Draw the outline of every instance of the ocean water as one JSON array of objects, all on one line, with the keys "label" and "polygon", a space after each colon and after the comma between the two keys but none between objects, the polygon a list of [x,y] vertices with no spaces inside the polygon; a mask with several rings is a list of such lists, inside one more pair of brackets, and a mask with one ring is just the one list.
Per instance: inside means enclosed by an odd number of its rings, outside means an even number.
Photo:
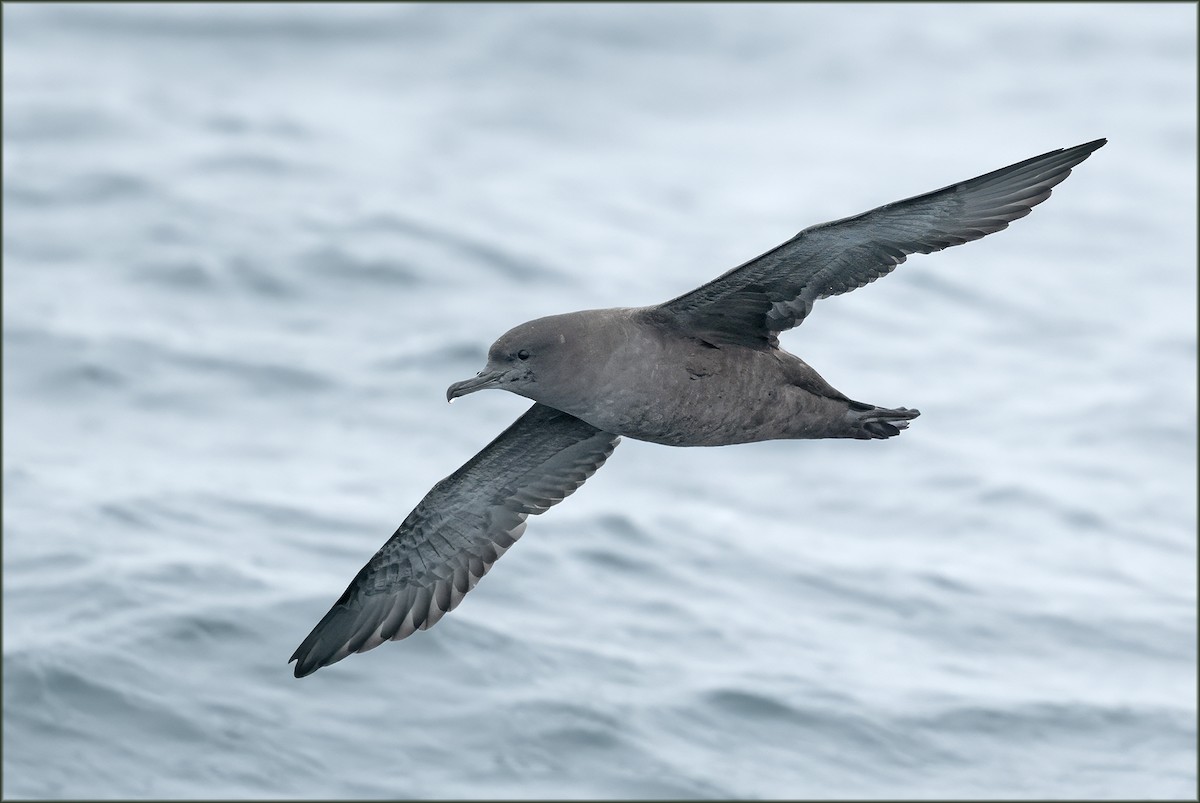
[{"label": "ocean water", "polygon": [[[3,795],[7,798],[630,798],[1195,797],[1197,790],[1196,8],[1192,5],[39,5],[3,7]],[[628,440],[578,493],[540,518],[456,611],[431,630],[294,680],[287,657],[427,489],[470,457],[528,405],[495,391],[445,405],[445,387],[478,371],[490,341],[514,324],[552,312],[665,301],[793,235],[797,230],[1101,136],[1110,140],[1027,218],[983,241],[910,260],[885,280],[820,304],[783,342],[852,398],[924,412],[902,436],[883,442],[778,442],[712,449],[672,449]]]}]

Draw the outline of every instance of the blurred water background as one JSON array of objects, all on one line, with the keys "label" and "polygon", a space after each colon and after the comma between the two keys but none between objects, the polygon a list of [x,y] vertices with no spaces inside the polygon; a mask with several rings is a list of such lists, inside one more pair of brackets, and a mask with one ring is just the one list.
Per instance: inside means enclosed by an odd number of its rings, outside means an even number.
[{"label": "blurred water background", "polygon": [[[1196,9],[1194,4],[948,5],[4,5],[3,538],[3,791],[4,797],[1194,797],[1196,793]],[[714,449],[672,449],[627,440],[580,493],[539,519],[461,607],[433,629],[295,681],[286,662],[293,649],[428,488],[469,458],[529,404],[494,392],[445,405],[445,386],[479,370],[488,343],[513,324],[557,311],[661,302],[813,225],[1102,136],[1111,139],[1028,218],[983,241],[908,262],[887,279],[820,305],[783,343],[854,399],[924,411],[908,432],[887,442],[779,442]]]}]

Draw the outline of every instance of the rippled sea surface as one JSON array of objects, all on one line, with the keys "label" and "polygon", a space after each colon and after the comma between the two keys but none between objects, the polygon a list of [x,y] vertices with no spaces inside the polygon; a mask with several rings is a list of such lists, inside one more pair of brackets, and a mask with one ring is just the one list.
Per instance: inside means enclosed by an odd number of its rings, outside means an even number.
[{"label": "rippled sea surface", "polygon": [[[468,5],[8,5],[3,8],[3,603],[3,795],[13,797],[1193,797],[1196,793],[1196,11],[1193,5]],[[496,391],[445,404],[445,386],[480,369],[487,344],[513,324],[558,311],[665,301],[789,237],[798,230],[1103,135],[1110,140],[1026,219],[983,241],[910,261],[884,280],[820,305],[784,342],[852,398],[924,412],[901,437],[883,441],[778,442],[713,449],[673,449],[627,440],[581,492],[539,519],[461,606],[434,629],[295,680],[286,658],[423,494],[504,428],[529,403]]]}]

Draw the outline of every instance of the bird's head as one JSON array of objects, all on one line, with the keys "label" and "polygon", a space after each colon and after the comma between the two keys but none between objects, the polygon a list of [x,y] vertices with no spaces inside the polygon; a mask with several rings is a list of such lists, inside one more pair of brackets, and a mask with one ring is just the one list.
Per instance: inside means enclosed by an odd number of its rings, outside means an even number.
[{"label": "bird's head", "polygon": [[490,388],[504,389],[537,401],[553,403],[553,389],[569,386],[572,365],[576,365],[580,348],[586,346],[579,338],[579,322],[575,313],[542,318],[522,324],[506,332],[489,348],[487,363],[475,377],[452,384],[446,392],[448,401],[473,392]]}]

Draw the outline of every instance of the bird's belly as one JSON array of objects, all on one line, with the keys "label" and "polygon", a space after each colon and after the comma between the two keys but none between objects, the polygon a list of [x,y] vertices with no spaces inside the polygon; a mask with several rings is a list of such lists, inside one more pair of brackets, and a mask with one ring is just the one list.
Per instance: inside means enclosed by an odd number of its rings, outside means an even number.
[{"label": "bird's belly", "polygon": [[821,400],[765,371],[754,371],[754,364],[705,373],[702,366],[686,364],[680,368],[673,366],[656,372],[640,373],[631,382],[626,378],[611,383],[612,392],[599,395],[579,417],[597,427],[626,437],[674,446],[715,446],[782,438],[806,437],[797,426],[807,420],[825,416],[826,410],[808,408]]}]

